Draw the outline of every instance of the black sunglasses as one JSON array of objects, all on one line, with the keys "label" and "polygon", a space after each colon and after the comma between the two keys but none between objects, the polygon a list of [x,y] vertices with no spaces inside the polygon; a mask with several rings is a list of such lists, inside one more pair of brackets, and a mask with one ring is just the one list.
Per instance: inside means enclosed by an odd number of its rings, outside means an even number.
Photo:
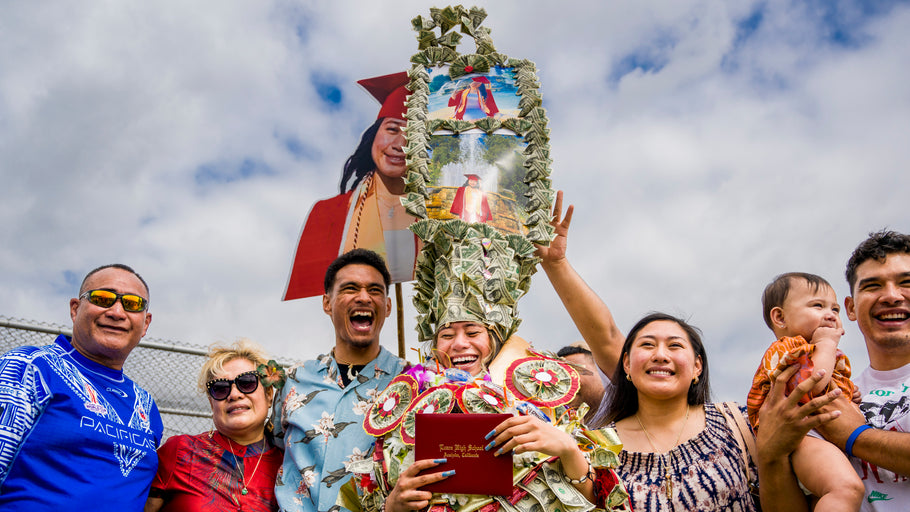
[{"label": "black sunglasses", "polygon": [[232,385],[235,385],[239,391],[245,394],[253,393],[258,387],[259,383],[259,375],[257,371],[251,371],[242,373],[233,379],[214,379],[205,384],[209,394],[214,400],[221,401],[227,399],[231,392]]},{"label": "black sunglasses", "polygon": [[140,312],[146,310],[148,306],[148,301],[143,297],[133,294],[119,294],[109,290],[99,289],[87,291],[80,295],[80,299],[87,299],[90,303],[103,308],[111,308],[119,299],[124,310],[130,312]]}]

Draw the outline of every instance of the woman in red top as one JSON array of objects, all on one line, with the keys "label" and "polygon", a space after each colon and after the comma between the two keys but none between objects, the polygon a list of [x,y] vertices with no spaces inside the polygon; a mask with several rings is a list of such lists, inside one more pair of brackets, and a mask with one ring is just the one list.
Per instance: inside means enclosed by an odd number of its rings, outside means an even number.
[{"label": "woman in red top", "polygon": [[278,506],[274,494],[276,474],[282,463],[283,452],[273,444],[265,426],[274,390],[265,386],[268,381],[258,367],[269,364],[262,348],[249,340],[241,340],[230,347],[213,347],[202,369],[199,381],[199,389],[207,391],[213,414],[214,430],[196,435],[182,435],[169,438],[158,450],[159,465],[145,510],[172,512],[192,511],[201,512],[231,509],[257,511],[278,511]]}]

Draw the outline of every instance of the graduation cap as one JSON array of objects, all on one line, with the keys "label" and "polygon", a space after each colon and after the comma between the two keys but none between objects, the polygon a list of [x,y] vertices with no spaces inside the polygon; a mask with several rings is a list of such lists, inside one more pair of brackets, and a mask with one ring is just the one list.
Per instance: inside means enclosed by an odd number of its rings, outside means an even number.
[{"label": "graduation cap", "polygon": [[404,120],[406,111],[405,101],[410,92],[406,87],[410,79],[405,71],[356,81],[382,105],[378,115],[376,119],[387,117]]}]

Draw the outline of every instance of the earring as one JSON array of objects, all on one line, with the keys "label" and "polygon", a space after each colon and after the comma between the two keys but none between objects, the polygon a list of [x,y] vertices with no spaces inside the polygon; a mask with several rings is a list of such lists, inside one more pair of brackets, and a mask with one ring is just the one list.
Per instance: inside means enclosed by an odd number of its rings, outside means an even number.
[{"label": "earring", "polygon": [[693,380],[693,384],[697,384],[699,380],[699,377],[696,375]]},{"label": "earring", "polygon": [[632,380],[629,374],[626,374],[625,379],[626,377],[626,380],[630,381]]}]

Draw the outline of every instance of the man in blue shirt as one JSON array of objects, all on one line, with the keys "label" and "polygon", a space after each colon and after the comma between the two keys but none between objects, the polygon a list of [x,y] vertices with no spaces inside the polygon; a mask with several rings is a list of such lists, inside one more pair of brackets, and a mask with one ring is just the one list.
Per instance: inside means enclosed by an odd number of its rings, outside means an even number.
[{"label": "man in blue shirt", "polygon": [[276,497],[282,511],[313,512],[334,510],[339,489],[351,475],[347,471],[350,464],[367,458],[374,439],[362,429],[363,418],[373,399],[404,368],[404,362],[380,346],[380,331],[391,307],[388,291],[390,275],[383,259],[371,250],[355,249],[337,258],[328,268],[324,282],[323,310],[332,320],[336,337],[332,352],[289,369],[287,381],[274,406],[280,409],[279,436],[283,430],[285,457],[276,481]]},{"label": "man in blue shirt", "polygon": [[157,466],[156,450],[164,428],[157,407],[150,395],[122,373],[123,362],[145,334],[151,320],[148,308],[148,288],[144,280],[128,266],[113,263],[91,271],[82,282],[78,298],[70,299],[73,337],[59,336],[52,345],[44,347],[20,347],[0,356],[0,509],[38,511],[88,509],[99,511],[142,511]]}]

